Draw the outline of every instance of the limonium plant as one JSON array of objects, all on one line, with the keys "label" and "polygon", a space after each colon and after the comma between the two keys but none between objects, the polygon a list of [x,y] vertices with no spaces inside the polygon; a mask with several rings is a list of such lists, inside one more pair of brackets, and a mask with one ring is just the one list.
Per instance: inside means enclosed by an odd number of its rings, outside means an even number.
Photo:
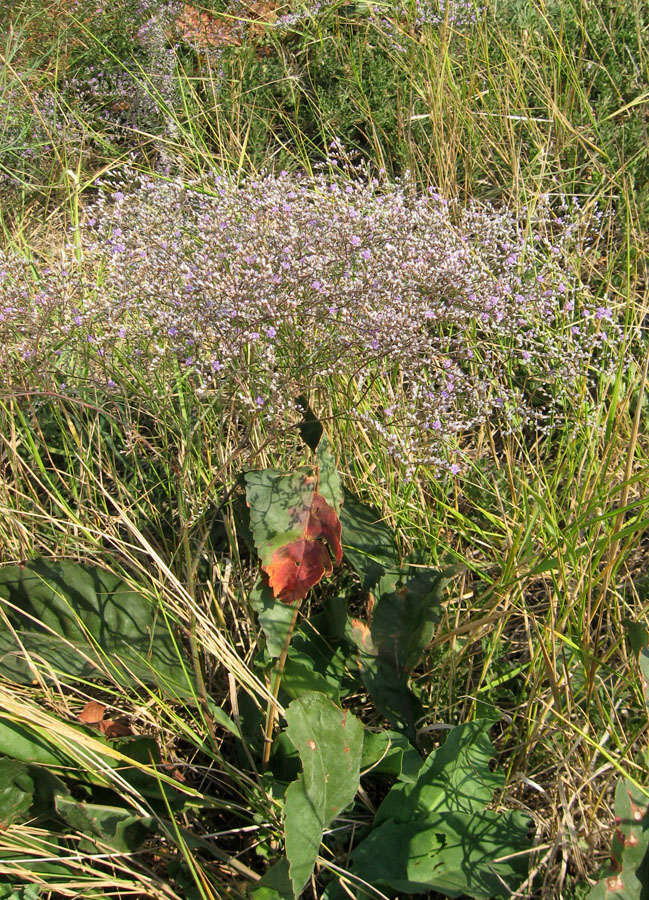
[{"label": "limonium plant", "polygon": [[588,230],[577,202],[559,198],[518,213],[482,204],[462,205],[431,190],[418,194],[407,178],[392,184],[351,165],[336,146],[328,168],[310,175],[279,173],[241,180],[219,174],[189,183],[126,172],[119,179],[102,184],[63,260],[44,267],[10,253],[0,263],[0,362],[5,380],[14,361],[46,371],[53,367],[69,388],[77,354],[90,355],[96,378],[110,391],[115,370],[134,365],[152,375],[170,365],[190,376],[199,396],[216,398],[228,409],[280,428],[302,415],[296,398],[306,390],[319,392],[334,409],[345,410],[410,473],[419,465],[455,472],[460,464],[459,449],[470,431],[490,418],[506,431],[531,423],[546,431],[588,394],[588,387],[615,365],[620,333],[612,307],[589,293],[568,263],[575,253],[588,253]]}]

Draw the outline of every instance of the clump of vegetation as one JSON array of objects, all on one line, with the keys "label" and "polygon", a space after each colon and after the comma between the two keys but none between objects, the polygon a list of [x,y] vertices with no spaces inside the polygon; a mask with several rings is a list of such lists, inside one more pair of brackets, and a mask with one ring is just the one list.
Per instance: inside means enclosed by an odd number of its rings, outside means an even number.
[{"label": "clump of vegetation", "polygon": [[647,882],[646,664],[647,660],[647,268],[644,117],[649,86],[645,12],[638,4],[474,2],[277,2],[218,0],[205,4],[61,2],[54,18],[39,0],[0,2],[5,29],[0,95],[3,236],[0,271],[0,897],[309,898],[419,896],[642,899]]},{"label": "clump of vegetation", "polygon": [[569,412],[575,426],[595,384],[614,375],[623,334],[606,298],[594,298],[564,263],[574,252],[587,252],[589,237],[577,203],[542,203],[524,217],[475,203],[464,210],[433,192],[418,196],[409,184],[378,183],[356,168],[350,174],[254,177],[239,184],[227,176],[191,183],[136,179],[133,186],[118,180],[90,206],[64,261],[33,275],[34,266],[24,259],[5,257],[3,323],[7,370],[18,373],[22,361],[43,380],[72,390],[80,370],[112,390],[134,365],[150,373],[175,363],[209,402],[245,420],[258,415],[270,429],[281,428],[296,409],[296,396],[308,389],[326,396],[334,416],[351,407],[370,435],[412,473],[422,464],[458,472],[458,440],[489,418],[500,420],[504,432],[533,423],[543,432]]}]

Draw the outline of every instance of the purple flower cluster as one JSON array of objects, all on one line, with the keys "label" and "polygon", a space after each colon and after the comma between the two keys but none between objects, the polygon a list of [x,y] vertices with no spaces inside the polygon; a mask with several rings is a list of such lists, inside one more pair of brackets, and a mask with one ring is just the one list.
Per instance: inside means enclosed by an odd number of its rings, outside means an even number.
[{"label": "purple flower cluster", "polygon": [[437,29],[444,24],[455,30],[475,25],[484,13],[486,8],[475,0],[417,0],[414,5],[403,0],[403,2],[395,4],[388,14],[384,5],[372,5],[368,6],[370,18],[377,30],[387,38],[393,49],[401,53],[406,53],[408,48],[407,35],[419,37],[423,30],[431,27]]},{"label": "purple flower cluster", "polygon": [[105,381],[124,365],[134,365],[156,379],[173,371],[189,372],[199,394],[219,398],[223,409],[263,418],[271,427],[296,420],[296,396],[308,389],[335,414],[351,415],[410,472],[420,463],[457,472],[454,450],[471,429],[491,416],[507,430],[533,420],[541,429],[587,385],[614,364],[620,334],[614,311],[600,298],[593,298],[570,270],[569,259],[588,250],[583,219],[577,203],[558,200],[521,213],[474,203],[465,209],[432,191],[419,195],[406,180],[386,184],[356,169],[344,175],[295,176],[284,173],[238,181],[221,175],[191,184],[126,174],[120,181],[102,187],[81,231],[82,259],[70,251],[66,262],[34,275],[29,263],[16,257],[0,258],[0,367],[9,373],[11,360],[28,360],[32,369],[56,363],[59,379],[70,383],[75,354],[91,355]]},{"label": "purple flower cluster", "polygon": [[272,25],[275,29],[280,30],[291,29],[304,22],[307,22],[333,6],[339,5],[339,0],[312,0],[312,3],[302,3],[299,8],[287,13],[282,14],[272,21]]},{"label": "purple flower cluster", "polygon": [[414,19],[415,28],[427,25],[438,26],[445,22],[454,27],[460,27],[476,24],[479,18],[484,12],[486,7],[475,0],[416,0]]},{"label": "purple flower cluster", "polygon": [[[486,8],[474,0],[417,0],[414,7],[406,0],[401,0],[393,4],[388,16],[386,5],[368,4],[368,11],[373,19],[380,19],[384,25],[391,25],[395,22],[407,22],[416,28],[428,25],[438,26],[445,22],[456,28],[475,24]],[[314,18],[331,8],[340,8],[340,0],[313,0],[309,3],[305,2],[300,3],[297,9],[277,17],[272,24],[275,29],[287,29]]]},{"label": "purple flower cluster", "polygon": [[[17,31],[16,44],[11,46],[11,64],[0,90],[0,136],[5,152],[0,168],[0,190],[33,185],[41,188],[57,178],[64,161],[69,168],[75,168],[77,157],[91,148],[105,148],[108,142],[140,144],[142,135],[161,134],[171,138],[173,111],[180,103],[174,74],[176,51],[169,46],[168,32],[182,5],[178,0],[118,0],[110,5],[92,0],[75,0],[70,6],[71,19],[62,17],[56,26],[61,34],[68,33],[72,46],[88,39],[78,22],[98,37],[86,59],[72,60],[67,68],[45,78],[19,40],[28,41],[29,23]],[[102,42],[114,43],[119,40],[123,59],[117,60],[113,52],[104,52]]]}]

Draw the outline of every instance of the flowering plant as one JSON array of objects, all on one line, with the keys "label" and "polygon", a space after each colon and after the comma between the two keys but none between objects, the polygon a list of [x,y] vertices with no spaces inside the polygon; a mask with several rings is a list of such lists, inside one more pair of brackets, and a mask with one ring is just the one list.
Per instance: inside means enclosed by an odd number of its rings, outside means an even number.
[{"label": "flowering plant", "polygon": [[531,421],[543,429],[614,362],[619,333],[611,308],[591,296],[567,264],[571,254],[587,251],[587,233],[576,202],[543,203],[521,214],[476,203],[464,208],[432,191],[418,195],[406,179],[391,185],[352,168],[334,175],[269,175],[240,182],[220,174],[202,182],[163,181],[125,171],[122,181],[103,185],[80,233],[81,254],[32,276],[30,263],[5,256],[1,271],[3,356],[16,355],[41,366],[55,354],[58,366],[69,367],[80,350],[91,353],[100,380],[130,357],[151,373],[170,363],[191,374],[199,394],[218,398],[223,405],[279,427],[299,413],[295,398],[307,389],[326,397],[333,413],[346,409],[410,471],[422,463],[456,472],[454,452],[460,437],[490,417],[498,417],[505,431]]}]

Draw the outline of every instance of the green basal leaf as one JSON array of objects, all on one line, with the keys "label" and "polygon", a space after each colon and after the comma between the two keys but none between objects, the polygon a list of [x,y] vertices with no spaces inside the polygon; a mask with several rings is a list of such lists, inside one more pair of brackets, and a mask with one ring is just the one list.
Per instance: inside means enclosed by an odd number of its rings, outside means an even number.
[{"label": "green basal leaf", "polygon": [[452,728],[441,747],[431,753],[423,764],[414,783],[399,783],[394,785],[378,809],[375,818],[375,826],[389,819],[399,822],[410,822],[416,819],[427,819],[433,811],[437,814],[446,812],[477,813],[484,809],[491,800],[495,791],[504,787],[504,777],[500,771],[491,772],[489,764],[494,755],[494,749],[487,733],[492,722],[476,721]]},{"label": "green basal leaf", "polygon": [[[137,684],[138,679],[149,684],[155,684],[172,696],[192,696],[191,685],[173,636],[162,618],[147,598],[130,588],[124,580],[96,566],[85,566],[66,560],[36,559],[23,567],[11,566],[0,569],[0,600],[5,600],[5,612],[35,666],[46,678],[51,668],[58,676],[88,679],[114,679],[123,684]],[[7,626],[0,622],[0,672],[18,683],[31,683],[35,674]]]},{"label": "green basal leaf", "polygon": [[[7,718],[0,716],[0,754],[24,762],[31,762],[46,766],[67,767],[74,767],[76,764],[73,759],[53,744],[21,724],[12,722]],[[81,735],[83,730],[79,729]]]},{"label": "green basal leaf", "polygon": [[[491,772],[489,765],[494,751],[487,733],[491,723],[478,721],[452,729],[444,744],[430,755],[420,768],[415,781],[395,783],[376,812],[372,833],[353,850],[350,873],[378,889],[403,895],[437,891],[451,897],[466,895],[481,900],[507,896],[527,877],[529,849],[528,819],[516,811],[499,814],[485,809],[504,782],[503,775]],[[330,900],[341,900],[346,894],[336,879],[324,895]]]},{"label": "green basal leaf", "polygon": [[344,500],[339,516],[342,527],[342,541],[344,558],[350,564],[360,577],[363,590],[367,592],[373,592],[380,580],[393,577],[395,586],[400,572],[400,562],[392,529],[385,523],[379,513],[371,507],[364,504],[350,491],[344,488]]},{"label": "green basal leaf", "polygon": [[649,799],[627,780],[623,779],[617,783],[615,798],[615,812],[617,825],[611,850],[611,862],[600,881],[594,886],[588,895],[587,900],[646,900],[649,895]]},{"label": "green basal leaf", "polygon": [[[437,891],[449,897],[469,896],[478,900],[506,897],[527,875],[526,857],[514,857],[502,862],[497,860],[530,847],[525,837],[527,820],[518,812],[499,814],[483,811],[476,815],[449,814],[419,823],[399,823],[389,820],[373,830],[370,835],[353,853],[352,873],[380,890],[396,892],[399,896]],[[332,888],[326,896],[330,899],[347,896]]]},{"label": "green basal leaf", "polygon": [[333,678],[328,678],[315,668],[313,660],[306,654],[289,650],[281,682],[281,690],[287,694],[291,700],[297,699],[306,692],[319,692],[329,697],[334,703],[338,704],[340,700],[339,693],[339,683]]},{"label": "green basal leaf", "polygon": [[393,574],[382,575],[378,584],[378,598],[370,621],[350,620],[348,635],[358,648],[362,678],[376,705],[394,727],[405,732],[412,742],[415,737],[415,722],[422,712],[419,703],[408,686],[412,670],[418,663],[424,649],[432,639],[434,627],[439,618],[442,591],[447,581],[446,573],[427,567],[410,565],[399,572],[396,579]]},{"label": "green basal leaf", "polygon": [[303,770],[298,780],[290,785],[286,792],[284,808],[286,852],[294,895],[296,899],[313,871],[325,827],[353,802],[359,785],[364,726],[352,715],[342,710],[321,693],[308,693],[291,703],[286,711],[287,733],[299,753]]},{"label": "green basal leaf", "polygon": [[373,732],[366,730],[364,735],[363,752],[361,763],[361,770],[365,775],[378,774],[387,774],[396,776],[399,780],[407,782],[414,782],[423,763],[421,756],[402,733],[387,731]]},{"label": "green basal leaf", "polygon": [[56,811],[69,826],[84,836],[80,846],[82,852],[96,852],[97,844],[108,847],[119,852],[132,852],[138,849],[149,834],[155,822],[151,817],[143,817],[126,808],[80,802],[68,796],[57,796],[55,802]]},{"label": "green basal leaf", "polygon": [[16,759],[0,759],[0,829],[4,830],[10,825],[27,820],[34,796],[34,783],[25,764]]}]

